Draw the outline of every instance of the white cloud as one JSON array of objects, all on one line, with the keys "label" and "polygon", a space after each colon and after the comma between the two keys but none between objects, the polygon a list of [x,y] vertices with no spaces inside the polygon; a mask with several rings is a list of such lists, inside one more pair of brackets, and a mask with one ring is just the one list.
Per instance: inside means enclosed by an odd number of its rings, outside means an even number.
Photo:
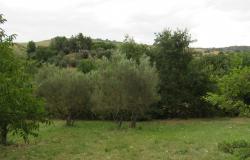
[{"label": "white cloud", "polygon": [[71,0],[73,1],[65,0],[0,0],[1,11],[8,20],[4,28],[10,33],[18,33],[17,41],[40,40],[48,39],[58,35],[63,35],[68,36],[82,32],[87,35],[97,38],[122,40],[125,34],[129,34],[135,38],[138,42],[147,43],[152,43],[154,39],[154,33],[162,31],[165,28],[187,28],[198,42],[192,45],[203,47],[216,47],[234,45],[250,45],[250,32],[248,31],[250,27],[250,1],[246,0],[179,0]]}]

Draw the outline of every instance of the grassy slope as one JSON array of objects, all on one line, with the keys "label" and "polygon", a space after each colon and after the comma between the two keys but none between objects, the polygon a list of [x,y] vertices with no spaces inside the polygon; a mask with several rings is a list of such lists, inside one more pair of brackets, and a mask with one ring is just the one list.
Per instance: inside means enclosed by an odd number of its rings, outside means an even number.
[{"label": "grassy slope", "polygon": [[250,141],[250,137],[249,133],[250,129],[250,119],[218,119],[216,120],[189,120],[185,121],[181,120],[159,121],[151,122],[143,122],[139,124],[137,129],[129,129],[125,128],[121,130],[117,130],[112,122],[95,122],[83,121],[76,123],[76,127],[65,127],[64,122],[60,121],[55,122],[54,126],[42,127],[39,138],[31,139],[30,145],[26,145],[19,139],[13,140],[17,145],[5,147],[0,147],[0,160],[12,160],[16,159],[21,160],[33,159],[46,160],[52,159],[59,160],[94,160],[109,160],[107,159],[122,160],[128,159],[135,160],[151,160],[155,159],[170,160],[210,160],[235,159],[230,155],[217,151],[217,143],[226,140],[230,140],[245,139]]},{"label": "grassy slope", "polygon": [[[41,46],[48,47],[51,41],[52,40],[45,40],[41,41],[35,42],[37,46]],[[26,47],[27,46],[27,42],[23,42],[21,43],[17,43],[20,45]],[[117,45],[121,44],[121,42],[115,41],[108,41]],[[107,41],[105,40],[97,39],[93,39],[94,42],[96,42]]]},{"label": "grassy slope", "polygon": [[[37,46],[41,46],[48,47],[51,41],[52,40],[45,40],[41,41],[35,42]],[[20,43],[17,44],[19,44],[25,47],[26,47],[28,42],[24,42]]]},{"label": "grassy slope", "polygon": [[12,48],[13,48],[13,51],[16,55],[21,56],[26,56],[26,46],[24,46],[20,44],[15,43]]}]

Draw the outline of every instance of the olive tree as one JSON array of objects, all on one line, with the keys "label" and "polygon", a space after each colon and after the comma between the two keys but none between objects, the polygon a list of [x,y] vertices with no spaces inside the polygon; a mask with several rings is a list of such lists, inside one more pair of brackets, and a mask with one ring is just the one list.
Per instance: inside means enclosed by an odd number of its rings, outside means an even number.
[{"label": "olive tree", "polygon": [[93,110],[98,113],[107,114],[107,113],[111,114],[118,123],[120,128],[123,120],[127,117],[130,117],[131,123],[130,127],[136,127],[136,121],[138,117],[144,115],[148,109],[149,105],[156,101],[158,97],[156,88],[158,83],[158,77],[156,69],[150,65],[149,59],[145,57],[141,58],[139,65],[136,61],[131,59],[127,59],[124,55],[117,53],[110,60],[104,59],[103,60],[97,70],[94,72],[95,86],[94,92],[92,98],[94,106],[93,105]]},{"label": "olive tree", "polygon": [[39,85],[38,91],[38,95],[45,98],[47,103],[47,108],[49,112],[54,116],[58,116],[66,120],[66,125],[73,125],[75,120],[83,110],[89,107],[90,102],[91,88],[91,84],[87,75],[70,68],[62,69],[52,66],[46,66],[40,70],[37,76],[37,82]]},{"label": "olive tree", "polygon": [[[19,135],[27,142],[29,135],[37,136],[36,130],[39,128],[39,122],[47,122],[46,115],[43,104],[43,101],[35,96],[34,91],[35,87],[32,81],[32,75],[29,74],[28,69],[27,62],[17,57],[13,54],[12,47],[12,42],[13,36],[7,36],[4,31],[4,30],[0,28],[0,134],[1,138],[0,140],[0,144],[7,145],[7,136],[9,132]],[[5,19],[0,14],[0,24],[4,23]]]}]

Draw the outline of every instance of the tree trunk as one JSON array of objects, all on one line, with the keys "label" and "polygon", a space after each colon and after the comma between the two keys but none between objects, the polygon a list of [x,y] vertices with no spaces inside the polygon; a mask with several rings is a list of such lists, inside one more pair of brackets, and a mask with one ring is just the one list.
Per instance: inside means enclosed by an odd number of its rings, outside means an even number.
[{"label": "tree trunk", "polygon": [[73,120],[71,116],[72,115],[68,115],[66,121],[66,125],[69,126],[73,126],[74,121]]},{"label": "tree trunk", "polygon": [[2,127],[1,125],[1,144],[6,145],[7,145],[7,135],[8,131],[7,126],[5,123]]},{"label": "tree trunk", "polygon": [[122,126],[122,122],[123,122],[121,118],[118,122],[118,128],[120,129]]},{"label": "tree trunk", "polygon": [[136,128],[136,115],[133,113],[132,112],[131,119],[130,128]]}]

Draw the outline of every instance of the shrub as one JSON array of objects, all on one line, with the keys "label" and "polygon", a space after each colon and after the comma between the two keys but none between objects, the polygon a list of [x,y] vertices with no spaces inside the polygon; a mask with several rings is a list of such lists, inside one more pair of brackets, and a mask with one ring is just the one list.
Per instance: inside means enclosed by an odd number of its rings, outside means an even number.
[{"label": "shrub", "polygon": [[75,120],[81,113],[89,109],[91,90],[91,84],[87,75],[70,68],[64,69],[60,69],[56,67],[50,66],[42,68],[39,72],[37,76],[37,82],[39,86],[37,94],[40,96],[45,98],[47,103],[47,109],[53,116],[57,116],[66,120],[66,125],[73,125]]},{"label": "shrub", "polygon": [[218,149],[223,152],[226,153],[232,154],[238,157],[239,159],[244,160],[248,158],[249,156],[250,158],[250,143],[244,140],[239,140],[235,141],[229,142],[224,141],[218,144]]}]

